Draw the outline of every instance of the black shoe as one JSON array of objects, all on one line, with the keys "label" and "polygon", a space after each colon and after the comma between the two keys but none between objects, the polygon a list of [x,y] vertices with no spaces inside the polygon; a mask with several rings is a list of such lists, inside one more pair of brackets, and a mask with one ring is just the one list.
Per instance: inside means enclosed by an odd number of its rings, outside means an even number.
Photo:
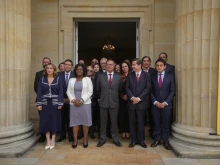
[{"label": "black shoe", "polygon": [[123,146],[122,145],[119,141],[115,141],[117,142],[113,141],[113,145],[114,144],[119,147]]},{"label": "black shoe", "polygon": [[111,133],[107,133],[107,137],[110,139],[112,139],[112,137]]},{"label": "black shoe", "polygon": [[86,148],[88,147],[88,141],[87,139],[87,144],[84,144],[83,142],[83,147]]},{"label": "black shoe", "polygon": [[40,143],[44,143],[46,139],[45,135],[41,135],[41,136],[38,142]]},{"label": "black shoe", "polygon": [[78,142],[77,141],[76,145],[72,144],[72,148],[74,148],[74,150],[77,146]]},{"label": "black shoe", "polygon": [[69,142],[73,142],[73,138],[71,137],[69,137]]},{"label": "black shoe", "polygon": [[135,142],[131,142],[129,145],[129,148],[133,148],[136,144]]},{"label": "black shoe", "polygon": [[61,142],[65,139],[67,138],[65,137],[61,137],[55,142]]},{"label": "black shoe", "polygon": [[166,148],[164,149],[171,150],[171,146],[170,146],[169,142],[165,142],[164,141],[163,146]]},{"label": "black shoe", "polygon": [[105,141],[99,141],[97,145],[97,147],[100,147],[104,145],[105,143]]},{"label": "black shoe", "polygon": [[94,133],[90,133],[89,135],[91,139],[95,139],[95,137]]},{"label": "black shoe", "polygon": [[157,145],[161,145],[161,141],[154,141],[151,145],[151,147],[157,147]]},{"label": "black shoe", "polygon": [[142,143],[139,143],[141,147],[146,148],[147,148],[147,146],[144,142],[140,142]]}]

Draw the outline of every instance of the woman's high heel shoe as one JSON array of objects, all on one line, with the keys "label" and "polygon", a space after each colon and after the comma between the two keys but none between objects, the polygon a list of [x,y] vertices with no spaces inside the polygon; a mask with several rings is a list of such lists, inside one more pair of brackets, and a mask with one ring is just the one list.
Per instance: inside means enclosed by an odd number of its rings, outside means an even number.
[{"label": "woman's high heel shoe", "polygon": [[83,143],[83,147],[86,148],[88,147],[88,141],[87,139],[87,144],[84,144],[84,141]]},{"label": "woman's high heel shoe", "polygon": [[45,150],[49,149],[51,147],[49,146],[45,146]]},{"label": "woman's high heel shoe", "polygon": [[78,142],[75,144],[72,143],[72,148],[76,148],[77,146],[77,144]]}]

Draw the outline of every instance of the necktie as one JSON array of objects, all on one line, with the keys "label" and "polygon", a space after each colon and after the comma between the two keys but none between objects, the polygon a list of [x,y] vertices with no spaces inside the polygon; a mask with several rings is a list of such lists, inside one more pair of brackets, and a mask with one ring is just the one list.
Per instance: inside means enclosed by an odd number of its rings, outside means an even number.
[{"label": "necktie", "polygon": [[112,74],[109,74],[109,85],[113,84],[112,83],[112,76],[111,78]]},{"label": "necktie", "polygon": [[67,73],[65,78],[66,84],[67,86],[68,84],[69,79],[68,76],[70,74]]},{"label": "necktie", "polygon": [[158,84],[161,89],[162,83],[162,74],[160,72],[159,77],[159,79]]},{"label": "necktie", "polygon": [[137,82],[139,79],[139,74],[137,72],[136,77]]}]

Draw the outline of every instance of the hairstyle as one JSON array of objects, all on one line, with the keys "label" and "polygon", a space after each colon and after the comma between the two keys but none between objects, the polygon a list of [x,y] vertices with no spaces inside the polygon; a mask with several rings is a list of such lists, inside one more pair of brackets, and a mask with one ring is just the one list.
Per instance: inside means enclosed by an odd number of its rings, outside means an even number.
[{"label": "hairstyle", "polygon": [[120,65],[121,72],[123,73],[122,66],[123,63],[127,64],[129,70],[128,71],[128,72],[132,71],[132,67],[131,67],[130,63],[126,62],[128,61],[123,61]]},{"label": "hairstyle", "polygon": [[95,63],[93,67],[94,68],[97,64],[99,67],[100,69],[100,67],[99,63]]},{"label": "hairstyle", "polygon": [[46,59],[48,59],[50,62],[51,64],[51,62],[50,58],[46,57],[44,57],[42,61],[42,62]]},{"label": "hairstyle", "polygon": [[132,59],[132,63],[134,61],[137,61],[135,62],[139,65],[142,65],[142,62],[140,58],[136,58]]},{"label": "hairstyle", "polygon": [[161,62],[165,65],[163,66],[166,66],[166,61],[163,59],[160,58],[156,60],[155,64],[156,66],[157,62]]},{"label": "hairstyle", "polygon": [[58,67],[59,69],[61,65],[66,63],[62,62],[58,65]]},{"label": "hairstyle", "polygon": [[148,56],[144,56],[142,59],[142,63],[144,59],[147,58],[148,58],[148,59],[151,63],[151,58]]},{"label": "hairstyle", "polygon": [[79,64],[76,65],[73,72],[74,72],[74,77],[77,77],[77,73],[76,72],[77,68],[81,66],[83,70],[83,77],[86,77],[87,69],[85,66],[85,65],[79,63]]},{"label": "hairstyle", "polygon": [[115,61],[112,59],[107,59],[106,63],[110,61],[112,61],[115,65]]},{"label": "hairstyle", "polygon": [[87,67],[94,69],[92,65],[90,65],[85,68],[89,68]]},{"label": "hairstyle", "polygon": [[64,63],[69,62],[73,65],[73,64],[72,60],[68,59],[67,58],[64,62]]},{"label": "hairstyle", "polygon": [[43,76],[46,76],[44,77],[48,76],[47,72],[47,68],[50,64],[54,70],[53,77],[56,77],[58,75],[56,66],[52,63],[48,64],[47,64],[44,69],[43,74]]},{"label": "hairstyle", "polygon": [[100,60],[100,61],[105,60],[107,61],[108,59],[104,57],[103,56]]},{"label": "hairstyle", "polygon": [[159,55],[159,59],[161,54],[165,54],[166,58],[168,57],[167,53],[163,52],[162,51]]}]

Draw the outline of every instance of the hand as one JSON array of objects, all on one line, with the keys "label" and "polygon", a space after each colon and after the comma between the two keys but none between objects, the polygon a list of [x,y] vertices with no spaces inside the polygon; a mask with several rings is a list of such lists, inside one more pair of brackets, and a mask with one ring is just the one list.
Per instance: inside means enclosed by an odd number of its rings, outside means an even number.
[{"label": "hand", "polygon": [[62,106],[58,106],[58,109],[62,109]]},{"label": "hand", "polygon": [[128,99],[127,95],[123,95],[122,99],[126,101]]},{"label": "hand", "polygon": [[135,97],[131,100],[133,100],[133,104],[135,104],[139,103],[139,99]]},{"label": "hand", "polygon": [[76,99],[74,99],[70,102],[74,104],[75,100]]},{"label": "hand", "polygon": [[161,102],[161,107],[164,108],[168,105],[164,102],[162,104]]},{"label": "hand", "polygon": [[159,107],[157,108],[162,108],[161,103],[160,102],[156,102],[155,106]]},{"label": "hand", "polygon": [[69,99],[67,98],[66,100],[64,97],[64,103],[69,103]]},{"label": "hand", "polygon": [[37,107],[40,112],[42,110],[42,106],[39,106]]},{"label": "hand", "polygon": [[82,104],[81,103],[79,100],[75,100],[74,103],[75,106],[78,107]]}]

